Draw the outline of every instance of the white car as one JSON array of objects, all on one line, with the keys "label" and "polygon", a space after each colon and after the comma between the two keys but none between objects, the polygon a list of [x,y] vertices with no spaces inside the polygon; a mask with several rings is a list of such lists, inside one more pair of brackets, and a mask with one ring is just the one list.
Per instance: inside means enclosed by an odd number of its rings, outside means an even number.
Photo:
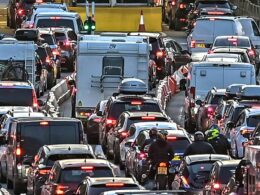
[{"label": "white car", "polygon": [[178,130],[177,124],[176,123],[168,122],[138,122],[140,123],[135,123],[130,126],[129,129],[129,136],[123,140],[120,144],[120,164],[124,164],[127,151],[128,151],[134,141],[141,131],[145,130],[150,129],[153,127],[155,127],[162,130]]},{"label": "white car", "polygon": [[245,108],[240,114],[235,124],[230,123],[231,126],[233,126],[232,131],[231,129],[230,134],[231,148],[232,156],[236,158],[243,158],[244,156],[244,143],[247,143],[251,133],[252,133],[257,125],[260,121],[260,108],[258,107],[253,107],[251,108]]}]

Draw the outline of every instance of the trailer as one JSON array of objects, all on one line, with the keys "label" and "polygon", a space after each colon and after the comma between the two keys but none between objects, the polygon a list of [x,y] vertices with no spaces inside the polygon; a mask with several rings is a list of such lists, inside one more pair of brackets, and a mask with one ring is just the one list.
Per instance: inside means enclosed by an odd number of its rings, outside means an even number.
[{"label": "trailer", "polygon": [[149,62],[150,46],[146,37],[136,36],[129,36],[125,33],[102,33],[99,35],[83,35],[78,37],[78,42],[76,62],[76,80],[75,84],[76,88],[76,92],[72,97],[72,116],[81,119],[87,119],[90,115],[99,101],[107,99],[110,96],[116,91],[120,82],[126,78],[137,78],[143,80],[148,87],[148,66]]}]

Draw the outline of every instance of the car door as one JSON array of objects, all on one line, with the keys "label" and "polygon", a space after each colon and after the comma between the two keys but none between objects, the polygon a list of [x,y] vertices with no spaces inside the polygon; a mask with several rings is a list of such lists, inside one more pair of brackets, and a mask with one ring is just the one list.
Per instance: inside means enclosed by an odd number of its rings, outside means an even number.
[{"label": "car door", "polygon": [[174,55],[175,61],[176,66],[179,67],[186,64],[190,62],[190,54],[189,56],[188,52],[184,52],[184,51],[181,46],[180,44],[173,40],[170,42],[172,42],[173,48],[175,51]]}]

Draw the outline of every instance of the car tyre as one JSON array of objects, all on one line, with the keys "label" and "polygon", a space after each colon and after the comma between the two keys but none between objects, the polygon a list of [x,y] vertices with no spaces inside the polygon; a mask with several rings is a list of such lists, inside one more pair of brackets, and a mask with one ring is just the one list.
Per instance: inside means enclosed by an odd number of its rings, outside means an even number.
[{"label": "car tyre", "polygon": [[13,190],[15,195],[20,195],[23,191],[23,187],[20,183],[16,182],[16,179],[14,178],[13,186]]},{"label": "car tyre", "polygon": [[13,189],[13,184],[8,178],[6,179],[7,189]]},{"label": "car tyre", "polygon": [[54,85],[54,72],[53,71],[50,73],[48,73],[47,80],[47,89],[51,89]]},{"label": "car tyre", "polygon": [[116,147],[114,143],[114,149],[113,147],[114,154],[114,158],[113,156],[114,160],[114,163],[117,164],[120,162],[120,157],[119,150],[116,150]]},{"label": "car tyre", "polygon": [[0,163],[0,181],[1,183],[5,183],[6,182],[6,178],[3,176],[2,171],[2,165]]},{"label": "car tyre", "polygon": [[125,176],[127,177],[131,177],[130,173],[126,165],[125,168]]}]

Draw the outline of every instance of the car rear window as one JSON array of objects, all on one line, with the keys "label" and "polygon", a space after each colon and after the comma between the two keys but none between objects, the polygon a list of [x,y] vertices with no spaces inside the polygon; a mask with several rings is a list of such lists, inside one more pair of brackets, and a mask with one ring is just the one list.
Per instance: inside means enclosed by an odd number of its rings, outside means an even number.
[{"label": "car rear window", "polygon": [[25,124],[22,124],[20,128],[21,136],[21,146],[24,151],[24,154],[29,155],[35,155],[39,148],[44,145],[55,144],[79,144],[80,142],[80,133],[77,124],[67,123],[60,124],[56,123],[45,125],[38,124],[34,123],[31,124],[29,123]]},{"label": "car rear window", "polygon": [[39,36],[43,39],[42,42],[42,43],[46,43],[50,45],[54,45],[55,43],[54,44],[54,40],[52,36],[53,35],[47,34],[43,34]]},{"label": "car rear window", "polygon": [[206,2],[208,1],[202,1],[201,3],[200,1],[197,7],[197,9],[212,7],[217,8],[223,8],[230,9],[230,4],[229,6],[228,2],[219,1],[209,2],[211,1]]},{"label": "car rear window", "polygon": [[126,185],[122,186],[124,187],[107,187],[104,185],[96,185],[90,186],[89,191],[88,189],[88,194],[95,195],[99,195],[103,192],[114,190],[136,190],[140,188],[135,184],[128,185],[130,184]]},{"label": "car rear window", "polygon": [[57,27],[65,27],[70,28],[74,30],[75,30],[73,20],[69,19],[42,19],[40,18],[37,23],[36,26],[36,28]]},{"label": "car rear window", "polygon": [[249,116],[249,118],[247,120],[247,126],[252,127],[256,127],[260,121],[260,115],[251,115],[253,116]]},{"label": "car rear window", "polygon": [[49,156],[46,164],[48,166],[53,166],[55,162],[55,161],[59,160],[72,159],[90,159],[94,158],[93,155],[84,153],[79,153],[81,154],[57,154]]},{"label": "car rear window", "polygon": [[188,139],[183,137],[177,137],[175,140],[174,137],[169,137],[172,139],[167,139],[168,142],[170,146],[174,151],[176,153],[184,153],[186,148],[190,145],[190,143]]},{"label": "car rear window", "polygon": [[214,47],[246,47],[246,48],[250,47],[250,43],[248,39],[231,38],[220,38],[216,39],[216,40],[214,44]]},{"label": "car rear window", "polygon": [[64,169],[63,169],[60,176],[59,183],[80,183],[84,178],[88,176],[93,177],[112,177],[114,176],[112,170],[108,167],[93,167],[93,169],[83,169],[80,167],[72,167]]},{"label": "car rear window", "polygon": [[222,184],[227,184],[232,176],[235,174],[236,166],[235,167],[233,166],[231,167],[221,167],[221,169],[219,175],[218,181]]},{"label": "car rear window", "polygon": [[65,33],[59,32],[55,32],[54,35],[55,35],[56,41],[63,41],[67,40]]},{"label": "car rear window", "polygon": [[197,179],[198,183],[199,182],[202,180],[208,179],[210,173],[211,167],[212,169],[213,162],[205,162],[201,163],[195,163],[191,165],[191,173],[190,173],[194,179],[195,183]]},{"label": "car rear window", "polygon": [[159,105],[155,103],[144,103],[140,105],[132,105],[131,102],[115,102],[111,107],[111,109],[109,111],[109,117],[114,118],[112,119],[117,119],[122,112],[127,111],[136,112],[140,111],[145,112],[161,112]]},{"label": "car rear window", "polygon": [[[33,102],[33,91],[32,89],[24,88],[16,88],[8,87],[6,88],[0,88],[0,106],[32,106]],[[18,97],[20,98],[17,98]]]},{"label": "car rear window", "polygon": [[129,118],[127,121],[126,129],[129,129],[130,125],[134,124],[132,123],[144,122],[159,121],[168,121],[168,119],[163,117],[153,117],[155,118],[151,117],[152,118],[147,117],[146,119],[142,119],[142,117],[131,117],[133,118]]},{"label": "car rear window", "polygon": [[[204,20],[197,20],[196,25],[193,32],[199,35],[207,35],[205,36],[213,35],[214,37],[222,35],[224,36],[227,35],[231,35],[235,34],[233,27],[233,21],[229,20],[214,19],[210,20],[202,19]],[[225,26],[225,28],[222,27]]]},{"label": "car rear window", "polygon": [[213,98],[212,98],[210,103],[213,104],[219,105],[223,99],[224,95],[214,95]]}]

